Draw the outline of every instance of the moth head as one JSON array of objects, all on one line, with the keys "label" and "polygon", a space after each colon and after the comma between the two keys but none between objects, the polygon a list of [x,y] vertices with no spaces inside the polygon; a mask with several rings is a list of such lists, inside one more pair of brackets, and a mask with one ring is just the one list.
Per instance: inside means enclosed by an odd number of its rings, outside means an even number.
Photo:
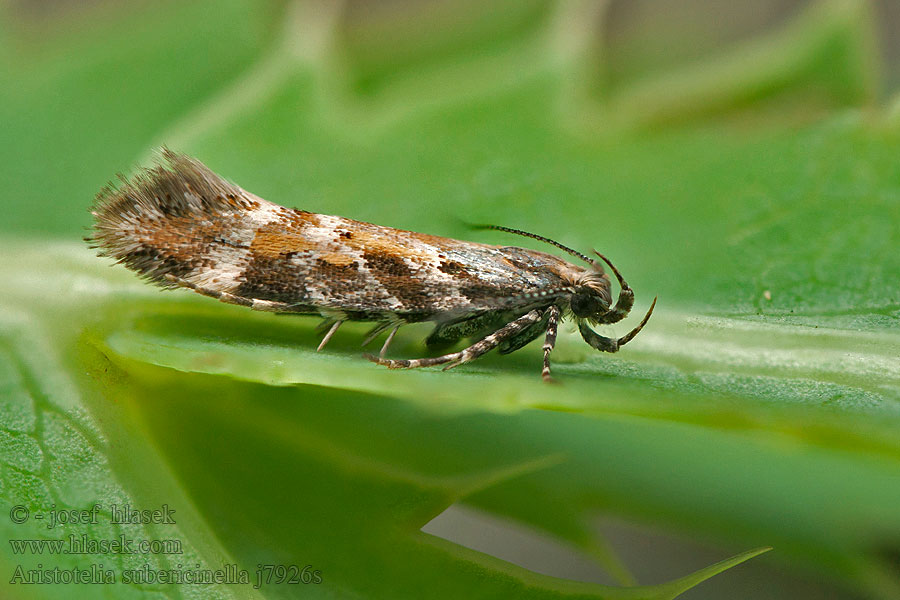
[{"label": "moth head", "polygon": [[587,271],[577,280],[569,300],[571,312],[579,319],[585,318],[592,320],[597,319],[608,311],[611,301],[610,283],[608,278],[601,268],[600,270]]}]

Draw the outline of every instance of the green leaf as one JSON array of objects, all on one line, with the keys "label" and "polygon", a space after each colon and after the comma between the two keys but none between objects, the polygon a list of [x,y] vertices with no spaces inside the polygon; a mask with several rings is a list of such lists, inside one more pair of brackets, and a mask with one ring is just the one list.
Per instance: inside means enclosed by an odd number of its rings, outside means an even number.
[{"label": "green leaf", "polygon": [[[457,501],[518,520],[583,551],[625,583],[631,576],[590,523],[596,513],[612,514],[699,539],[777,549],[768,556],[866,596],[892,598],[900,591],[900,577],[892,565],[900,544],[900,252],[900,129],[895,116],[872,105],[878,84],[868,4],[854,1],[821,2],[776,30],[705,59],[656,71],[624,65],[613,87],[600,83],[603,11],[589,3],[508,2],[494,15],[476,3],[412,10],[403,21],[384,8],[341,10],[330,2],[235,2],[82,9],[64,22],[43,22],[9,7],[0,33],[3,205],[0,313],[0,528],[6,540],[129,537],[181,542],[182,554],[77,556],[0,553],[4,582],[19,564],[85,568],[99,561],[119,575],[129,569],[216,569],[231,563],[253,575],[258,564],[295,564],[321,571],[323,583],[298,586],[116,584],[107,591],[117,597],[423,597],[524,597],[669,598],[763,551],[749,551],[670,583],[645,587],[608,587],[543,576],[422,532],[421,527]],[[91,197],[116,170],[127,170],[162,143],[197,156],[215,170],[273,202],[407,229],[501,244],[524,240],[466,230],[462,222],[492,222],[535,231],[578,249],[596,247],[613,260],[637,292],[637,313],[658,293],[659,305],[646,329],[618,355],[598,355],[566,329],[553,356],[557,387],[540,383],[538,346],[446,371],[384,371],[359,357],[364,326],[345,326],[320,354],[312,320],[257,313],[183,292],[163,295],[120,267],[110,269],[80,242]],[[12,506],[86,510],[98,502],[104,511],[100,522],[51,528],[33,519],[20,525],[5,517]],[[111,505],[176,509],[175,524],[112,525]],[[93,597],[97,586],[8,585],[14,598]],[[420,356],[427,326],[402,329],[392,353]]]}]

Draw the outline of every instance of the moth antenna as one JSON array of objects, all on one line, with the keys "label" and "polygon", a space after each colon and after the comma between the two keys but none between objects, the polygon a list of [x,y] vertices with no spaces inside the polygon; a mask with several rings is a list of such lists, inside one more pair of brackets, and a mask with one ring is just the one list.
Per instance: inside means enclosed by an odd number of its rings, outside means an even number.
[{"label": "moth antenna", "polygon": [[585,255],[562,244],[554,240],[535,234],[521,230],[494,225],[486,224],[471,224],[470,227],[480,230],[496,230],[514,234],[538,240],[554,246],[584,261],[593,266],[598,265],[595,261]]}]

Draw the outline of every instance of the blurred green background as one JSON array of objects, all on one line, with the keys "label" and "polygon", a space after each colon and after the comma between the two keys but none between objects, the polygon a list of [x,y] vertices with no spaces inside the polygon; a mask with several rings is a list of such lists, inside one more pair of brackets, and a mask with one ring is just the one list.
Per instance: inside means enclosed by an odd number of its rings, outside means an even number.
[{"label": "blurred green background", "polygon": [[[0,582],[3,598],[572,598],[900,598],[900,96],[900,10],[895,3],[840,0],[723,3],[710,0],[273,2],[259,0],[86,2],[59,1],[0,4],[0,500]],[[598,355],[565,326],[553,358],[557,387],[540,383],[538,345],[505,357],[492,355],[450,373],[382,371],[359,357],[364,326],[343,328],[324,353],[316,354],[315,320],[258,314],[183,292],[164,294],[93,255],[84,243],[92,197],[113,176],[148,165],[161,144],[196,156],[246,189],[277,203],[417,231],[500,244],[524,243],[496,232],[470,232],[462,222],[490,222],[534,231],[585,251],[595,247],[615,261],[635,290],[640,314],[658,293],[660,305],[646,329],[618,355]],[[308,565],[322,573],[322,584],[216,585],[175,584],[23,585],[11,582],[16,568],[87,568],[99,562],[113,570],[243,567],[252,575],[260,564]],[[35,554],[6,540],[88,538],[179,539],[180,554]],[[86,509],[99,502],[105,511],[99,523],[56,527],[6,518],[10,510]],[[113,503],[141,508],[176,507],[177,524],[115,525],[107,517]],[[426,327],[401,330],[393,352],[421,356]],[[701,581],[770,545],[773,550],[695,587]],[[636,323],[635,317],[605,333],[622,335]]]}]

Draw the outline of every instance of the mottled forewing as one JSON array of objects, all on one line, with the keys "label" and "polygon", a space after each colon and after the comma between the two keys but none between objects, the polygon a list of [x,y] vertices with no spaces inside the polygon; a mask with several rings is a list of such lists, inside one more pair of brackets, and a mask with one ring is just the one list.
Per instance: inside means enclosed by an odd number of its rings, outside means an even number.
[{"label": "mottled forewing", "polygon": [[483,245],[389,228],[337,217],[294,211],[296,216],[272,223],[258,231],[251,247],[251,260],[243,277],[244,282],[235,293],[244,296],[288,303],[299,302],[350,313],[390,313],[405,320],[432,320],[438,314],[453,318],[471,313],[499,310],[505,311],[546,301],[547,295],[566,286],[559,274],[567,263],[551,255],[519,248]]},{"label": "mottled forewing", "polygon": [[571,266],[561,259],[537,251],[464,242],[288,208],[268,202],[219,177],[197,160],[164,150],[162,163],[100,193],[94,208],[95,228],[91,239],[103,255],[108,255],[161,286],[181,285],[218,298],[264,310],[344,314],[347,318],[414,321],[430,319],[451,322],[489,311],[511,313],[548,301],[566,285],[562,276]]}]

